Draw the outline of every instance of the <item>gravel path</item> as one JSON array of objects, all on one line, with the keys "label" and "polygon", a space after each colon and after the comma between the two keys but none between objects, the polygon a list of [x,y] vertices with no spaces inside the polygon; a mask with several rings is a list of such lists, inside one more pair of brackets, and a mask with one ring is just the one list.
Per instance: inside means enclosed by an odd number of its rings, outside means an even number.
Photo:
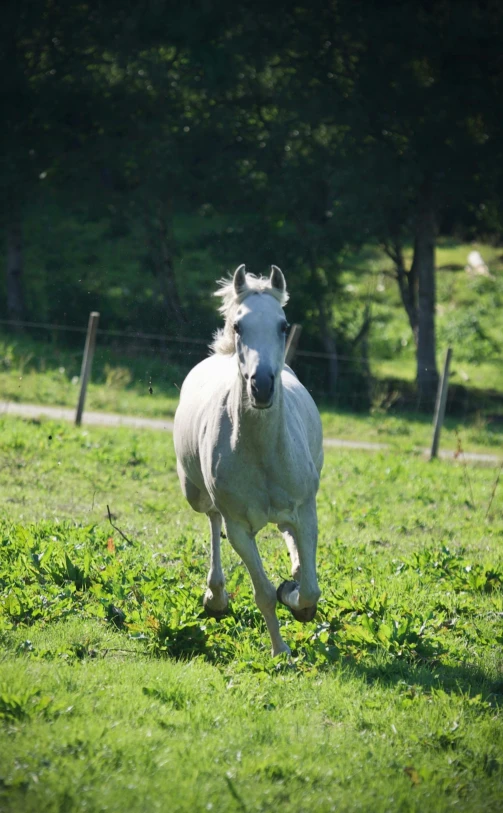
[{"label": "gravel path", "polygon": [[[169,420],[136,417],[103,412],[90,412],[86,411],[83,416],[83,424],[90,425],[113,426],[123,426],[135,428],[143,428],[173,432],[173,422]],[[29,418],[45,417],[73,422],[75,418],[75,409],[69,408],[0,401],[0,416],[7,414]],[[386,450],[390,448],[387,444],[361,441],[354,441],[335,438],[324,438],[325,447],[346,448],[374,451]],[[486,463],[492,465],[499,465],[502,461],[500,457],[490,454],[465,452],[463,456],[466,461]],[[455,452],[441,450],[438,455],[445,459],[455,459]],[[417,449],[428,457],[429,449]]]},{"label": "gravel path", "polygon": [[[103,412],[90,412],[86,411],[83,415],[82,424],[91,425],[114,426],[124,426],[136,428],[146,428],[173,432],[173,422],[168,420],[150,419]],[[0,401],[0,415],[7,414],[30,418],[48,417],[53,419],[74,422],[75,418],[75,409],[64,407],[55,407],[22,403]]]}]

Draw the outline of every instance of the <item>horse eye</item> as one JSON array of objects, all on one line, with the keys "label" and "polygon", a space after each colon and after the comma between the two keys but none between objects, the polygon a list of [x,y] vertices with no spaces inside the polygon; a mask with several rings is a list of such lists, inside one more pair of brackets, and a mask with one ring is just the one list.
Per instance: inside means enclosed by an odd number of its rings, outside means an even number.
[{"label": "horse eye", "polygon": [[236,334],[240,335],[240,326],[239,322],[235,322],[233,325],[233,328]]}]

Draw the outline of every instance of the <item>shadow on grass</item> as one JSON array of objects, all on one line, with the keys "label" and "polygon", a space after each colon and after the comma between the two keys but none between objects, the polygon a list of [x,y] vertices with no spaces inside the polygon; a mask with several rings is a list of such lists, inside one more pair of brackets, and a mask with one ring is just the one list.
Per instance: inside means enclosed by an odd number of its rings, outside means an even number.
[{"label": "shadow on grass", "polygon": [[[407,423],[419,424],[431,431],[434,407],[424,411],[418,410],[416,393],[414,383],[402,380],[390,379],[378,381],[381,392],[372,409],[368,410],[353,409],[332,404],[322,397],[317,401],[320,411],[329,413],[335,411],[338,417],[361,418],[362,422],[366,422],[371,418],[376,418],[386,429],[387,434],[407,434]],[[467,419],[472,425],[480,420],[480,428],[488,431],[503,441],[503,393],[493,390],[485,390],[450,384],[444,425],[448,430],[466,429]],[[403,422],[402,429],[396,422]]]},{"label": "shadow on grass", "polygon": [[503,671],[500,677],[494,678],[479,667],[468,663],[452,664],[439,664],[413,663],[402,660],[398,660],[385,664],[364,664],[348,658],[346,662],[354,673],[360,675],[369,683],[378,683],[385,686],[391,686],[404,683],[410,686],[420,686],[427,691],[440,689],[449,694],[463,695],[471,697],[481,695],[483,700],[489,701],[499,707],[503,706]]},{"label": "shadow on grass", "polygon": [[[470,698],[480,696],[483,701],[489,702],[494,706],[503,707],[503,671],[498,678],[489,674],[479,667],[468,663],[450,664],[418,662],[414,663],[403,659],[396,659],[387,663],[360,662],[351,656],[343,656],[333,661],[315,662],[318,672],[327,674],[334,669],[341,669],[362,678],[369,684],[377,684],[387,687],[397,686],[401,684],[411,688],[419,687],[427,693],[440,690],[450,695],[464,696]],[[168,657],[174,660],[189,661],[202,658],[216,666],[226,667],[237,658],[233,645],[233,636],[230,628],[223,641],[218,641],[218,637],[208,641],[200,629],[197,636],[192,628],[176,634],[169,647],[150,650],[154,657]],[[293,667],[286,664],[277,664],[272,670],[264,666],[260,667],[261,661],[260,656],[257,660],[259,668],[264,668],[272,673],[280,673]],[[257,665],[254,660],[250,667],[252,671],[256,671]],[[302,655],[302,646],[295,654]],[[265,631],[261,630],[262,635],[266,635]]]}]

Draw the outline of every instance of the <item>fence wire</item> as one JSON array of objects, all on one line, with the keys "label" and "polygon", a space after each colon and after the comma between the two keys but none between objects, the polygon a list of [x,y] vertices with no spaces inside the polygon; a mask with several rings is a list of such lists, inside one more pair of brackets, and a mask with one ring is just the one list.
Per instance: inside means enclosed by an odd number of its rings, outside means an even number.
[{"label": "fence wire", "polygon": [[[350,356],[298,348],[292,365],[301,380],[317,399],[355,411],[364,411],[371,406],[388,409],[398,405],[413,409],[418,400],[413,382],[381,379],[371,375],[372,359],[364,356]],[[210,342],[203,338],[130,330],[118,330],[99,328],[95,360],[102,369],[126,363],[128,359],[140,364],[144,362],[145,377],[155,367],[166,385],[179,385],[180,379],[190,368],[208,355]],[[492,410],[497,420],[503,407],[503,399],[499,393],[485,394],[483,399],[465,386],[451,384],[446,409],[459,415],[466,415],[477,409]],[[16,329],[26,329],[31,339],[40,334],[86,334],[87,327],[30,321],[0,319],[0,326],[4,326],[14,338]],[[83,349],[73,348],[65,347],[64,355],[75,360],[73,364],[77,375]],[[329,393],[329,362],[337,361],[338,371],[335,392]],[[165,366],[166,374],[160,374],[158,362]],[[172,380],[176,371],[177,382]]]},{"label": "fence wire", "polygon": [[[184,336],[178,336],[138,331],[123,331],[98,328],[96,333],[102,337],[123,338],[133,340],[157,341],[163,343],[195,344],[204,347],[209,347],[210,343],[207,339]],[[0,324],[13,328],[17,327],[86,334],[88,328],[84,327],[26,321],[0,319]],[[332,354],[320,351],[311,351],[298,349],[295,354],[296,357],[317,358],[328,360],[362,362],[367,361],[366,357],[346,356],[342,354]]]}]

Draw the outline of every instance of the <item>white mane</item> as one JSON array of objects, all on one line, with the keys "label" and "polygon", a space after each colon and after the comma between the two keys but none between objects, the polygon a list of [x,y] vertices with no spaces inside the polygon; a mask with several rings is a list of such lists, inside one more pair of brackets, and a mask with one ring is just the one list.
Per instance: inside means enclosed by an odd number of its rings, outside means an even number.
[{"label": "white mane", "polygon": [[222,304],[219,308],[219,312],[225,317],[225,324],[223,328],[217,330],[210,348],[215,353],[225,355],[232,355],[235,349],[233,324],[235,312],[241,303],[250,295],[255,293],[271,295],[284,307],[289,299],[286,289],[282,291],[272,286],[270,278],[246,273],[246,286],[237,294],[233,282],[233,278],[224,278],[218,281],[219,288],[214,295],[222,298]]}]

